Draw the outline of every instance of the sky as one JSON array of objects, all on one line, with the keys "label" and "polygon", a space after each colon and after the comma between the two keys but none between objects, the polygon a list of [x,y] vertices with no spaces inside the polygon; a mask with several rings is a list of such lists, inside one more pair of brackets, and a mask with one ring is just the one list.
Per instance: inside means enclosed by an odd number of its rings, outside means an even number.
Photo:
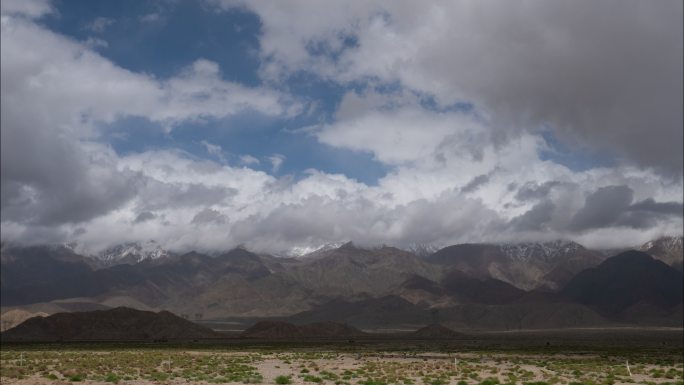
[{"label": "sky", "polygon": [[512,242],[572,240],[597,249],[633,246],[663,235],[683,234],[683,12],[680,0],[539,1],[535,0],[450,1],[402,1],[78,0],[2,0],[1,5],[1,233],[4,244],[76,243],[84,252],[95,252],[120,243],[155,241],[173,251],[220,251],[243,245],[254,251],[280,253],[347,240],[362,245],[439,246],[469,242]]}]

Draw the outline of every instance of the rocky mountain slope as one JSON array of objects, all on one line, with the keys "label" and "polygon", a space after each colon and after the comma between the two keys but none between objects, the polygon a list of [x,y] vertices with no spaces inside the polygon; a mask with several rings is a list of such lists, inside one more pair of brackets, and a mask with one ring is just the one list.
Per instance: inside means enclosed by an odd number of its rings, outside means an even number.
[{"label": "rocky mountain slope", "polygon": [[446,265],[470,275],[482,278],[492,278],[509,283],[519,289],[528,290],[543,288],[555,290],[561,287],[576,274],[584,269],[598,265],[605,257],[600,253],[591,251],[576,243],[564,241],[556,241],[544,243],[496,244],[463,244],[446,247],[427,257],[428,261],[438,264]]},{"label": "rocky mountain slope", "polygon": [[172,255],[169,251],[164,249],[161,245],[153,241],[127,243],[111,247],[91,257],[96,260],[98,266],[106,267],[121,264],[135,264],[147,260],[155,260],[168,257]]},{"label": "rocky mountain slope", "polygon": [[44,317],[49,315],[43,312],[31,312],[26,310],[18,309],[14,309],[3,313],[0,317],[0,332],[10,329],[20,324],[28,319],[35,317]]},{"label": "rocky mountain slope", "polygon": [[441,308],[435,308],[422,304],[413,304],[395,295],[381,298],[360,299],[356,301],[335,300],[287,318],[289,322],[298,323],[335,321],[349,324],[365,330],[414,329],[426,324],[439,323],[456,330],[513,330],[554,328],[603,327],[617,324],[615,320],[608,319],[587,306],[566,301],[538,301],[516,302],[505,304],[482,304],[474,303],[453,305]]},{"label": "rocky mountain slope", "polygon": [[439,279],[444,270],[419,258],[412,254],[402,250],[391,247],[384,247],[376,249],[368,249],[360,248],[349,242],[338,248],[325,251],[315,256],[306,259],[284,271],[283,275],[290,278],[309,290],[323,296],[340,297],[366,294],[376,297],[390,294],[395,291],[409,276],[416,275],[432,279]]},{"label": "rocky mountain slope", "polygon": [[643,252],[635,251],[627,251],[616,256],[609,258],[597,267],[588,269],[578,274],[561,290],[561,294],[576,302],[593,307],[606,313],[617,313],[639,303],[649,304],[656,307],[668,309],[682,303],[684,283],[682,273]]},{"label": "rocky mountain slope", "polygon": [[411,337],[423,339],[445,339],[462,338],[464,335],[451,329],[439,324],[431,324],[414,331],[410,333]]},{"label": "rocky mountain slope", "polygon": [[638,249],[662,261],[680,271],[683,271],[684,267],[684,248],[683,246],[684,240],[682,236],[676,237],[664,237],[645,243]]},{"label": "rocky mountain slope", "polygon": [[[676,285],[681,273],[662,263],[653,269],[653,260],[633,268],[629,258],[613,260],[574,243],[558,242],[537,244],[468,244],[451,246],[424,257],[392,247],[364,248],[348,243],[336,248],[325,248],[305,256],[294,258],[257,254],[241,248],[209,256],[194,252],[123,262],[107,267],[92,266],[85,258],[64,247],[2,248],[2,313],[15,309],[47,312],[109,309],[120,305],[146,310],[170,310],[189,320],[260,319],[268,318],[292,321],[296,324],[318,322],[343,322],[361,328],[382,328],[391,325],[414,327],[439,321],[450,327],[506,330],[518,328],[575,327],[630,323],[668,325],[678,318],[676,309],[678,297],[666,298]],[[622,303],[617,298],[631,289],[600,285],[606,274],[615,285],[632,285],[643,290],[656,282],[670,282],[659,291],[649,289],[645,298],[638,295],[617,309],[606,309],[604,303]],[[583,294],[587,290],[600,291],[605,298]],[[656,280],[649,274],[654,269],[660,272]],[[606,266],[621,267],[607,271]]]},{"label": "rocky mountain slope", "polygon": [[104,311],[60,313],[45,317],[34,317],[1,334],[2,341],[38,341],[42,342],[65,341],[88,341],[117,340],[123,341],[140,340],[150,341],[159,340],[190,340],[221,337],[212,330],[183,319],[167,311],[163,311],[156,313],[131,309],[122,307]]}]

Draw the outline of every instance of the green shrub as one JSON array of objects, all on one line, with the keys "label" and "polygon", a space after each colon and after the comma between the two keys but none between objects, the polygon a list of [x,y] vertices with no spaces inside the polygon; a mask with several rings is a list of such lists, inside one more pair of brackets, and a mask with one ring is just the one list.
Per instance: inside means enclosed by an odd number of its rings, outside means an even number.
[{"label": "green shrub", "polygon": [[167,379],[168,379],[168,374],[160,372],[155,372],[157,371],[150,373],[150,378],[155,381],[163,381]]},{"label": "green shrub", "polygon": [[246,384],[255,384],[260,383],[264,380],[263,379],[261,375],[251,375],[245,378],[244,378],[242,382]]},{"label": "green shrub", "polygon": [[495,378],[488,378],[484,380],[478,385],[497,385],[499,382],[499,380]]},{"label": "green shrub", "polygon": [[280,385],[284,385],[289,384],[292,382],[290,376],[280,375],[275,378],[275,383]]},{"label": "green shrub", "polygon": [[372,379],[366,379],[365,381],[359,382],[359,384],[364,385],[387,385],[384,381]]},{"label": "green shrub", "polygon": [[323,379],[333,381],[337,380],[339,377],[334,373],[327,371],[322,371],[320,374]]}]

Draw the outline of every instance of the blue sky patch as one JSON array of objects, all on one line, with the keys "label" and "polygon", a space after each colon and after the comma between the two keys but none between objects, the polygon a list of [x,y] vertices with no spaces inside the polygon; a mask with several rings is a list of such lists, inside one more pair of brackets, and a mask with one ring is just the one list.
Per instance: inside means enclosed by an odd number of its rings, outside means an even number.
[{"label": "blue sky patch", "polygon": [[[80,41],[96,38],[107,43],[94,47],[100,54],[118,65],[131,71],[151,74],[160,79],[172,77],[199,58],[218,62],[222,79],[248,86],[259,86],[259,36],[261,25],[257,15],[236,8],[219,14],[203,3],[190,1],[168,2],[128,0],[118,1],[93,0],[81,1],[55,1],[58,12],[43,19],[42,23],[50,29]],[[241,155],[251,155],[261,162],[248,167],[272,172],[268,158],[278,153],[286,158],[276,175],[292,174],[299,178],[308,169],[313,168],[330,173],[340,173],[372,186],[388,171],[388,167],[379,163],[369,154],[330,147],[303,133],[294,133],[298,128],[330,122],[341,97],[352,87],[344,87],[302,71],[287,78],[281,86],[283,91],[295,95],[311,107],[297,118],[276,119],[248,112],[224,119],[182,123],[167,134],[160,125],[138,117],[123,118],[103,130],[102,141],[109,143],[121,155],[156,149],[180,149],[199,157],[217,159],[214,155],[208,154],[203,142],[221,146],[225,153],[224,158],[230,165],[239,165]],[[344,46],[350,48],[356,44],[355,36],[342,36]],[[311,46],[323,55],[339,55],[322,46]]]},{"label": "blue sky patch", "polygon": [[548,160],[565,166],[574,171],[584,171],[598,167],[609,167],[614,165],[614,160],[611,156],[604,154],[585,148],[581,149],[577,147],[571,148],[556,137],[552,131],[548,130],[541,133],[550,150],[544,150],[539,152],[539,158],[544,161]]},{"label": "blue sky patch", "polygon": [[257,15],[236,9],[220,13],[214,12],[201,2],[189,1],[170,2],[127,0],[117,1],[95,0],[62,1],[54,3],[60,13],[44,18],[43,23],[52,30],[84,42],[90,37],[102,39],[108,45],[95,47],[98,52],[118,65],[131,71],[149,73],[161,78],[172,76],[198,59],[203,58],[219,63],[223,79],[252,86],[260,83],[257,73],[259,65],[259,48],[258,37],[261,25]]}]

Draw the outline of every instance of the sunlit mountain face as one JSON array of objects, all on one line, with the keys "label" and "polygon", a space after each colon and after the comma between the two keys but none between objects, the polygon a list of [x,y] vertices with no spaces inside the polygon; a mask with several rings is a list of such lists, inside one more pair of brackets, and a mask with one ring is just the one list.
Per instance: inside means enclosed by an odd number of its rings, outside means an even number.
[{"label": "sunlit mountain face", "polygon": [[[253,252],[289,257],[332,250],[349,241],[362,248],[396,247],[426,257],[445,247],[465,243],[518,245],[528,251],[501,249],[495,253],[546,263],[566,252],[551,245],[558,240],[596,250],[625,250],[665,236],[682,236],[682,3],[668,0],[650,3],[615,1],[565,3],[533,1],[395,3],[382,1],[356,3],[205,1],[112,1],[3,0],[1,9],[2,209],[0,220],[3,245],[15,247],[68,244],[80,255],[99,256],[100,267],[125,256],[130,264],[194,251],[213,256],[240,246]],[[667,255],[671,244],[653,245],[644,250]],[[510,271],[493,274],[503,280]]]}]

